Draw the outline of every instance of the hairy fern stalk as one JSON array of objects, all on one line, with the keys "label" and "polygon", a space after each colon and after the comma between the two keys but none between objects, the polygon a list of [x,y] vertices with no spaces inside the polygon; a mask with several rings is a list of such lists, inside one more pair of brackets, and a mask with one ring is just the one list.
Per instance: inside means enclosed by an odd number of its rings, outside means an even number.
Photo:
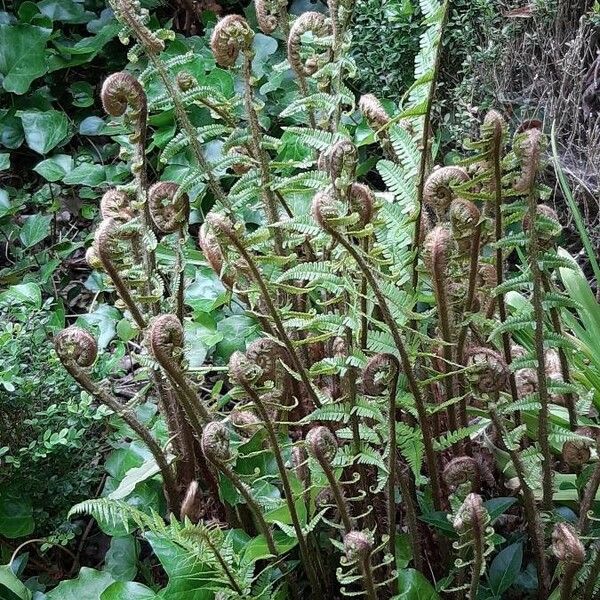
[{"label": "hairy fern stalk", "polygon": [[[416,83],[391,115],[372,94],[356,99],[345,83],[354,70],[348,55],[352,0],[331,0],[328,15],[310,11],[292,19],[280,3],[255,3],[260,30],[284,40],[288,59],[278,67],[295,74],[298,95],[280,115],[278,124],[302,151],[303,158],[282,163],[275,159],[284,142],[265,131],[252,67],[254,33],[243,16],[230,15],[217,22],[210,41],[215,61],[238,78],[244,98],[236,104],[180,68],[192,57],[161,55],[171,32],[149,30],[145,16],[132,0],[111,0],[126,38],[135,38],[134,53],[149,65],[137,79],[127,72],[114,75],[103,84],[104,108],[131,129],[133,183],[105,193],[101,221],[87,257],[91,267],[107,274],[119,305],[139,333],[133,359],[146,374],[170,437],[167,448],[92,374],[97,347],[90,333],[71,326],[56,338],[56,349],[68,370],[90,394],[122,417],[150,451],[168,501],[168,515],[145,515],[120,500],[90,500],[73,509],[141,532],[166,535],[195,560],[202,562],[223,598],[365,597],[373,600],[407,592],[413,567],[431,584],[431,597],[476,598],[489,586],[486,574],[499,545],[519,530],[537,574],[537,597],[592,597],[599,568],[592,509],[600,478],[590,467],[595,434],[590,425],[590,392],[569,369],[575,342],[561,316],[574,307],[559,286],[555,271],[573,265],[555,250],[561,227],[554,212],[542,202],[550,192],[540,184],[545,138],[537,123],[525,123],[512,137],[502,115],[490,110],[460,164],[435,167],[430,117],[448,5],[432,0],[421,2],[426,24],[416,65]],[[261,337],[232,355],[221,398],[206,394],[203,375],[189,369],[186,335],[192,321],[185,300],[191,274],[188,193],[201,188],[212,207],[200,229],[196,244],[230,296],[261,327]],[[188,149],[196,164],[182,181],[151,183],[146,163],[147,111],[173,108],[180,129],[163,150],[162,161]],[[579,529],[564,525],[553,511],[556,470],[577,480],[583,501]],[[260,561],[242,562],[227,528],[241,528],[266,544]],[[250,447],[272,467],[251,475],[241,467]],[[188,115],[193,103],[209,108],[215,123],[196,128]],[[205,156],[205,141],[221,139],[225,155],[214,164]],[[148,107],[144,86],[151,80],[161,84],[165,94]],[[358,143],[350,123],[363,118],[372,134]],[[367,154],[378,154],[377,175],[365,168]],[[243,221],[250,212],[262,215],[258,225]],[[258,484],[274,490],[268,500]],[[545,552],[552,536],[554,554]]]}]

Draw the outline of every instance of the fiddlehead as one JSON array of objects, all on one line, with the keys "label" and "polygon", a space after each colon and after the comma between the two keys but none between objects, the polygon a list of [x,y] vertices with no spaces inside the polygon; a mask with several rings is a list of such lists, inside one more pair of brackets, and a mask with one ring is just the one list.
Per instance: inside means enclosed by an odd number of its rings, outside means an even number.
[{"label": "fiddlehead", "polygon": [[159,182],[152,185],[148,192],[148,202],[150,214],[154,223],[159,230],[164,233],[171,233],[183,230],[187,223],[189,216],[189,200],[187,194],[178,192],[179,188],[178,184],[171,182]]},{"label": "fiddlehead", "polygon": [[359,110],[361,111],[370,127],[377,132],[387,126],[390,121],[390,118],[383,106],[377,97],[372,94],[363,94],[359,100]]},{"label": "fiddlehead", "polygon": [[[389,440],[388,457],[388,473],[387,506],[389,545],[389,552],[393,555],[395,551],[396,521],[396,512],[395,497],[397,453],[396,430],[396,398],[398,383],[398,377],[400,373],[400,365],[398,359],[393,354],[381,353],[374,356],[369,360],[362,373],[363,389],[367,395],[379,395],[389,386],[388,415],[388,436]],[[404,502],[412,502],[412,497],[404,498]],[[414,535],[419,533],[415,531],[410,532]]]},{"label": "fiddlehead", "polygon": [[[471,579],[469,587],[469,600],[476,600],[480,581],[485,568],[485,557],[493,551],[494,547],[491,537],[494,532],[492,528],[488,526],[490,522],[489,516],[483,505],[482,497],[477,494],[469,493],[453,518],[453,527],[459,535],[459,541],[453,544],[454,548],[460,551],[461,557],[455,563],[457,567],[462,568],[471,565]],[[468,549],[472,549],[473,557],[470,561],[465,562],[462,557]]]},{"label": "fiddlehead", "polygon": [[134,212],[130,204],[130,200],[127,193],[113,188],[106,191],[102,197],[100,204],[100,213],[103,219],[113,219],[118,222],[127,222],[134,218]]},{"label": "fiddlehead", "polygon": [[238,15],[228,15],[216,23],[211,38],[210,45],[216,61],[219,65],[226,68],[234,65],[241,51],[247,51],[250,49],[253,37],[253,33],[245,19]]},{"label": "fiddlehead", "polygon": [[575,580],[575,575],[585,561],[585,549],[573,526],[567,523],[558,523],[554,528],[552,535],[552,551],[555,556],[563,566],[564,570],[560,586],[560,600],[568,600],[572,597],[573,587]]},{"label": "fiddlehead", "polygon": [[70,364],[74,367],[84,368],[88,368],[92,366],[96,360],[98,352],[97,342],[93,336],[87,331],[74,325],[60,332],[55,338],[54,343],[56,352],[63,364]]},{"label": "fiddlehead", "polygon": [[440,220],[444,220],[446,212],[452,201],[456,196],[453,187],[464,183],[469,180],[469,176],[466,170],[460,167],[454,166],[448,166],[435,169],[429,176],[425,182],[423,193],[423,200],[425,204],[434,210]]},{"label": "fiddlehead", "polygon": [[301,55],[302,49],[302,43],[301,39],[304,34],[310,31],[317,37],[322,37],[330,34],[330,25],[323,14],[316,12],[310,11],[301,14],[293,23],[290,31],[287,44],[288,60],[292,69],[296,74],[300,81],[304,81],[306,77],[314,74],[318,67],[318,60],[325,57],[314,57],[304,60]]},{"label": "fiddlehead", "polygon": [[210,413],[198,399],[197,395],[185,375],[182,364],[183,356],[184,332],[181,322],[175,315],[161,315],[154,318],[149,325],[147,335],[147,344],[152,355],[160,365],[178,392],[178,398],[183,406],[187,417],[197,437],[200,438],[202,433],[202,421],[206,423],[211,420]]},{"label": "fiddlehead", "polygon": [[473,387],[479,394],[486,395],[494,395],[506,389],[508,381],[508,369],[506,363],[501,355],[494,350],[484,347],[472,347],[467,352],[467,365],[470,369],[468,373],[468,377]]},{"label": "fiddlehead", "polygon": [[478,491],[481,481],[481,477],[480,468],[477,462],[474,458],[467,456],[460,456],[452,459],[444,468],[442,477],[447,486],[452,490],[454,490],[465,484],[469,483],[472,491]]},{"label": "fiddlehead", "polygon": [[139,131],[145,130],[147,115],[147,104],[146,95],[142,86],[134,76],[125,72],[120,72],[111,75],[104,81],[101,92],[101,99],[104,110],[110,115],[116,117],[123,116],[129,107],[132,113],[136,120]]}]

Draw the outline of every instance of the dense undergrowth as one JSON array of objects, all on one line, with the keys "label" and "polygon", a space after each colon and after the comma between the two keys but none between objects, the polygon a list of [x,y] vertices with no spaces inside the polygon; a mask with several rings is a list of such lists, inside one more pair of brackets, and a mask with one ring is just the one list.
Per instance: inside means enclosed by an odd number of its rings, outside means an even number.
[{"label": "dense undergrowth", "polygon": [[[91,197],[102,193],[93,238],[86,245],[86,314],[66,316],[59,292],[43,306],[41,284],[26,277],[1,295],[2,309],[13,321],[2,332],[4,375],[2,475],[10,477],[12,492],[0,496],[0,524],[6,565],[0,568],[0,591],[11,600],[178,598],[470,598],[594,598],[600,583],[596,497],[599,485],[597,417],[600,401],[600,309],[585,275],[561,244],[562,228],[544,178],[552,135],[535,119],[512,127],[499,110],[488,110],[470,142],[456,141],[452,155],[441,155],[446,142],[435,120],[434,99],[450,5],[427,0],[418,7],[420,40],[409,89],[392,103],[353,93],[353,3],[330,1],[328,13],[310,11],[291,17],[284,4],[259,0],[248,14],[207,19],[207,37],[184,37],[162,27],[136,1],[112,0],[120,38],[128,47],[129,68],[110,75],[102,82],[102,134],[114,162],[100,168],[119,177],[85,184]],[[36,463],[63,448],[69,454],[40,490],[57,496],[57,506],[26,487],[40,475]],[[32,351],[44,366],[40,378],[25,380],[19,375]],[[72,498],[71,527],[61,522],[62,497]],[[583,250],[595,270],[592,244],[581,226]],[[55,153],[40,171],[68,162]],[[27,540],[35,525],[52,536]],[[67,419],[68,427],[50,436],[56,419]],[[65,256],[53,253],[54,269],[65,269]],[[26,412],[25,428],[10,428]],[[34,512],[56,510],[55,520]],[[70,376],[58,372],[58,358]]]}]

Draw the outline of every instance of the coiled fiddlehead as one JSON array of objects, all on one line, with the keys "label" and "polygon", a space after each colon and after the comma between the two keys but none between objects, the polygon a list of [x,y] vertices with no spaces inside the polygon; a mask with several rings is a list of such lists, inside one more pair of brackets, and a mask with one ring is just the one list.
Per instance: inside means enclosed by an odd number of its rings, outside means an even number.
[{"label": "coiled fiddlehead", "polygon": [[359,110],[361,111],[370,127],[374,130],[377,131],[384,128],[388,125],[390,118],[378,98],[372,94],[363,94],[359,100]]},{"label": "coiled fiddlehead", "polygon": [[482,498],[478,494],[469,493],[453,519],[453,527],[459,535],[459,541],[454,543],[454,548],[459,550],[464,555],[465,549],[472,548],[473,558],[470,562],[466,562],[460,557],[456,563],[460,568],[472,564],[472,573],[469,588],[469,600],[475,600],[477,596],[480,580],[485,568],[485,556],[493,551],[493,542],[486,543],[494,532],[492,528],[488,526],[490,518],[483,504]]},{"label": "coiled fiddlehead", "polygon": [[104,81],[101,92],[101,99],[104,110],[110,115],[115,117],[124,115],[129,106],[135,115],[145,119],[147,112],[147,102],[145,93],[142,86],[133,75],[125,72],[119,72],[111,75]]},{"label": "coiled fiddlehead", "polygon": [[97,342],[93,336],[87,331],[74,325],[60,332],[55,338],[54,343],[56,352],[63,364],[72,364],[77,367],[88,368],[92,366],[96,360],[98,352]]},{"label": "coiled fiddlehead", "polygon": [[246,356],[250,361],[261,369],[261,374],[256,383],[260,385],[270,380],[277,383],[282,369],[280,362],[285,356],[285,349],[279,344],[273,340],[268,338],[259,338],[250,343],[246,350]]},{"label": "coiled fiddlehead", "polygon": [[126,192],[115,189],[109,189],[102,197],[100,204],[100,213],[103,219],[107,219],[111,218],[119,222],[127,222],[134,218],[134,212],[131,208],[129,198]]},{"label": "coiled fiddlehead", "polygon": [[264,34],[269,35],[277,29],[279,23],[278,14],[278,4],[277,0],[255,0],[254,4],[255,4],[256,15],[259,28]]},{"label": "coiled fiddlehead", "polygon": [[290,30],[287,46],[288,58],[291,67],[302,82],[306,76],[312,75],[317,69],[317,62],[314,58],[304,62],[301,57],[301,39],[304,34],[310,31],[317,37],[325,36],[330,34],[330,27],[324,15],[315,11],[310,11],[301,14],[294,22]]},{"label": "coiled fiddlehead", "polygon": [[228,15],[216,23],[211,38],[210,45],[216,61],[222,67],[228,68],[234,65],[238,56],[241,51],[247,51],[250,49],[253,37],[253,33],[245,19],[238,15]]},{"label": "coiled fiddlehead", "polygon": [[187,417],[196,435],[200,439],[202,432],[202,420],[205,424],[211,421],[210,413],[199,400],[196,393],[188,382],[182,367],[184,336],[183,326],[177,316],[168,314],[155,317],[149,324],[147,335],[147,341],[150,352],[160,365],[173,385],[178,391],[178,398],[183,406]]},{"label": "coiled fiddlehead", "polygon": [[345,195],[346,190],[355,178],[358,156],[357,150],[353,143],[348,140],[340,140],[328,148],[324,155],[324,163],[332,181],[334,188],[343,195]]},{"label": "coiled fiddlehead", "polygon": [[358,227],[363,228],[372,221],[375,209],[375,198],[371,189],[366,185],[359,183],[352,183],[348,191],[348,199],[351,211],[358,213],[359,217]]},{"label": "coiled fiddlehead", "polygon": [[[343,542],[345,555],[341,560],[342,567],[350,567],[350,572],[343,574],[341,568],[338,571],[338,579],[342,584],[362,579],[365,594],[368,600],[377,600],[378,596],[371,561],[371,557],[375,549],[374,544],[373,535],[367,531],[361,531],[351,530],[346,533]],[[360,572],[360,577],[352,576],[357,566]],[[342,587],[342,593],[346,595],[346,590]]]},{"label": "coiled fiddlehead", "polygon": [[[396,408],[396,398],[400,365],[399,361],[394,355],[387,353],[378,353],[369,360],[362,373],[362,382],[364,392],[369,395],[380,395],[385,389],[389,387],[388,414],[388,470],[387,503],[389,546],[389,552],[393,555],[395,551],[396,519],[395,491],[397,471]],[[412,502],[412,498],[404,498],[405,503]],[[410,531],[413,535],[418,533],[415,531]]]},{"label": "coiled fiddlehead", "polygon": [[436,169],[432,172],[424,183],[423,199],[424,203],[435,211],[439,218],[443,219],[446,212],[452,201],[455,197],[455,193],[452,188],[469,180],[469,176],[466,170],[460,167],[454,166],[447,166]]},{"label": "coiled fiddlehead", "polygon": [[475,204],[471,201],[460,198],[456,198],[450,203],[448,214],[451,226],[452,233],[461,251],[468,251],[475,238],[475,233],[481,217],[481,213]]},{"label": "coiled fiddlehead", "polygon": [[508,382],[508,368],[503,358],[499,353],[492,349],[484,347],[471,347],[467,353],[467,365],[471,370],[468,375],[470,381],[473,387],[481,394],[496,394],[505,389]]},{"label": "coiled fiddlehead", "polygon": [[230,443],[230,436],[229,431],[226,426],[219,422],[214,421],[205,425],[201,440],[201,446],[205,457],[212,462],[226,462],[231,458]]},{"label": "coiled fiddlehead", "polygon": [[178,193],[179,185],[172,182],[157,182],[151,186],[148,192],[148,204],[151,217],[154,223],[159,230],[164,233],[171,233],[182,230],[185,226],[189,218],[189,200],[187,194],[183,193]]},{"label": "coiled fiddlehead", "polygon": [[480,484],[480,468],[477,462],[474,458],[467,456],[454,457],[444,468],[443,473],[444,482],[453,490],[464,484],[470,483],[472,491],[478,491]]}]

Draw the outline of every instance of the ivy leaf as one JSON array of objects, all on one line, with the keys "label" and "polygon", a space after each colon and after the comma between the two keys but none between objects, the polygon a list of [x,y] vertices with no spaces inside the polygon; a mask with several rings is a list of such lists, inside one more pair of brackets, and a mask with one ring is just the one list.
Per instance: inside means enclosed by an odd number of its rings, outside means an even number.
[{"label": "ivy leaf", "polygon": [[38,163],[33,170],[50,182],[60,181],[65,175],[73,170],[73,159],[70,155],[62,154],[57,154]]},{"label": "ivy leaf", "polygon": [[273,55],[276,51],[278,46],[277,41],[273,38],[260,33],[254,35],[253,44],[254,57],[252,61],[252,71],[255,76],[260,79],[265,74],[265,66],[268,60],[269,56]]},{"label": "ivy leaf", "polygon": [[73,24],[82,24],[90,21],[97,15],[90,11],[85,11],[83,5],[73,0],[43,0],[37,4],[42,13],[54,21],[60,21]]},{"label": "ivy leaf", "polygon": [[19,23],[14,25],[0,24],[0,73],[3,77],[2,85],[5,90],[20,95],[28,91],[32,81],[46,73],[45,47],[52,31],[50,30],[23,23]]},{"label": "ivy leaf", "polygon": [[245,315],[233,315],[220,321],[217,325],[217,329],[223,336],[223,340],[216,345],[216,354],[225,361],[229,360],[230,356],[237,350],[244,351],[247,343],[257,336],[259,331],[259,325],[251,318]]},{"label": "ivy leaf", "polygon": [[15,302],[24,304],[28,304],[39,309],[42,304],[42,300],[40,287],[36,283],[30,282],[28,283],[15,285],[10,287],[0,295],[0,302]]},{"label": "ivy leaf", "polygon": [[46,595],[46,600],[80,600],[84,598],[87,600],[100,600],[102,592],[115,581],[108,572],[101,572],[91,568],[82,567],[80,571],[79,576],[75,579],[63,581],[55,588]]},{"label": "ivy leaf", "polygon": [[29,148],[42,155],[46,155],[51,150],[66,138],[68,134],[68,120],[66,116],[63,112],[52,110],[46,111],[36,111],[24,112],[20,114],[25,136],[25,140]]},{"label": "ivy leaf", "polygon": [[413,569],[404,569],[398,572],[398,589],[403,591],[391,599],[393,600],[440,600],[440,597],[430,583],[420,572]]},{"label": "ivy leaf", "polygon": [[32,596],[30,591],[24,585],[15,575],[8,565],[2,565],[0,568],[0,597],[3,600],[31,600]]},{"label": "ivy leaf", "polygon": [[499,596],[501,595],[517,580],[521,567],[523,555],[523,548],[521,543],[515,543],[502,550],[494,559],[490,566],[488,577],[491,589]]},{"label": "ivy leaf", "polygon": [[82,163],[76,167],[63,178],[63,183],[70,185],[86,185],[91,187],[95,187],[103,183],[106,179],[104,167],[102,165],[90,163]]},{"label": "ivy leaf", "polygon": [[[242,560],[245,563],[251,563],[272,556],[268,549],[266,541],[263,534],[252,539],[246,546]],[[297,539],[291,538],[286,535],[282,531],[276,530],[273,534],[276,549],[282,554],[287,552],[293,548],[297,543]]]},{"label": "ivy leaf", "polygon": [[50,223],[52,220],[52,215],[46,215],[38,213],[27,218],[20,232],[19,238],[25,247],[28,248],[32,247],[46,238],[50,232]]},{"label": "ivy leaf", "polygon": [[105,556],[105,565],[104,570],[108,572],[117,581],[125,582],[133,580],[137,573],[137,564],[139,549],[139,545],[135,538],[131,535],[126,536],[112,537],[110,547]]},{"label": "ivy leaf", "polygon": [[92,85],[84,81],[73,82],[69,87],[69,91],[73,97],[72,104],[77,107],[88,107],[93,105],[94,101],[94,89]]},{"label": "ivy leaf", "polygon": [[6,153],[0,153],[0,171],[6,170],[10,168],[10,154]]},{"label": "ivy leaf", "polygon": [[33,517],[33,511],[30,499],[17,494],[9,489],[0,492],[0,533],[7,538],[12,539],[23,537],[32,533],[35,525]]},{"label": "ivy leaf", "polygon": [[137,485],[153,477],[158,474],[160,470],[154,458],[150,458],[141,465],[141,466],[130,469],[120,483],[116,490],[110,493],[108,497],[114,500],[120,500],[125,498],[131,494]]},{"label": "ivy leaf", "polygon": [[8,113],[0,119],[0,144],[9,149],[16,149],[24,142],[24,135],[21,120],[12,114]]},{"label": "ivy leaf", "polygon": [[101,595],[99,600],[153,600],[158,597],[154,591],[142,584],[130,581],[126,582],[119,582],[112,583]]},{"label": "ivy leaf", "polygon": [[99,331],[98,342],[99,350],[104,350],[110,341],[115,337],[116,331],[116,324],[119,320],[121,316],[120,312],[115,308],[106,304],[101,304],[94,312],[82,315],[77,320],[82,321],[89,326],[97,325]]}]

